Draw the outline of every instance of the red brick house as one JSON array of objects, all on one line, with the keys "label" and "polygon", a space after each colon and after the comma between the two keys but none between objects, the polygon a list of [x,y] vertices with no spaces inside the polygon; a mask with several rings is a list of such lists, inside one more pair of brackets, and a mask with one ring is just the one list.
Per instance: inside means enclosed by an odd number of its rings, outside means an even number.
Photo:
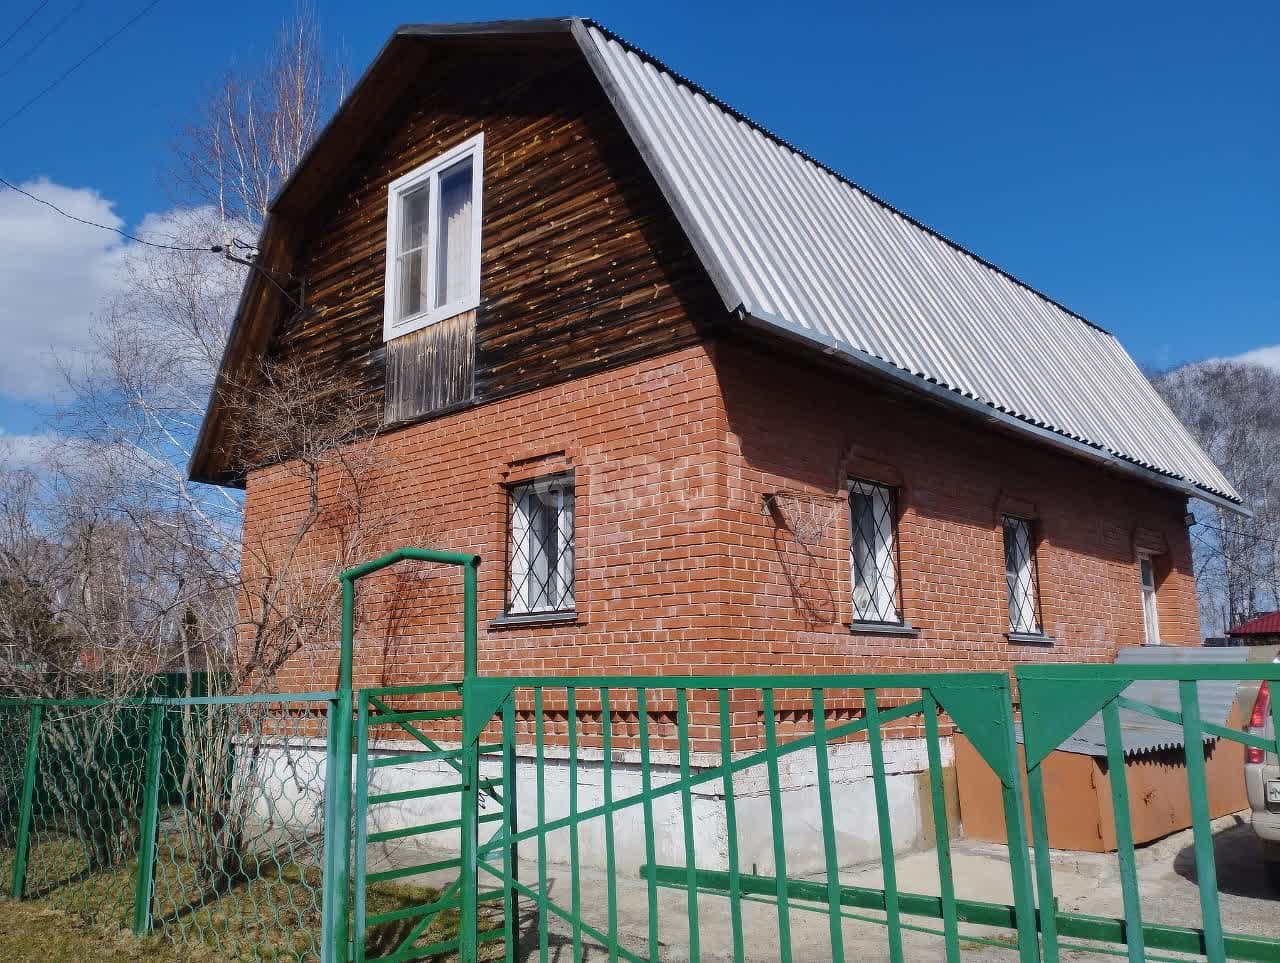
[{"label": "red brick house", "polygon": [[[1186,523],[1188,497],[1236,507],[1239,496],[1157,396],[1115,337],[908,217],[748,120],[669,68],[587,20],[400,27],[274,202],[260,244],[260,264],[301,281],[298,311],[264,271],[250,275],[219,377],[225,385],[264,357],[346,366],[384,399],[378,442],[407,541],[428,517],[441,546],[481,554],[481,672],[518,674],[1002,668],[1025,659],[1110,660],[1118,644],[1198,642],[1198,620]],[[391,647],[369,634],[355,655],[357,685],[426,681],[457,675],[456,596],[434,588],[409,611],[395,613]],[[246,488],[246,539],[287,530],[305,495],[279,466],[246,467],[233,457],[236,426],[216,390],[190,470],[195,480]],[[284,688],[331,685],[332,679],[284,678]]]}]

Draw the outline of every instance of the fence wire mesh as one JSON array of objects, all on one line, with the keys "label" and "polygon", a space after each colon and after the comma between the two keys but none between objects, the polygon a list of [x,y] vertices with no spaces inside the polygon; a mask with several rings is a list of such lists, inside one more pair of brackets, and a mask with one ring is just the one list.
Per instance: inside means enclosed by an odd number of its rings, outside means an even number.
[{"label": "fence wire mesh", "polygon": [[0,791],[3,795],[0,871],[21,898],[43,900],[94,925],[132,928],[181,945],[212,948],[223,959],[320,960],[326,740],[330,704],[324,697],[273,697],[260,701],[229,698],[154,700],[139,703],[1,704],[0,723],[8,737],[0,743]]}]

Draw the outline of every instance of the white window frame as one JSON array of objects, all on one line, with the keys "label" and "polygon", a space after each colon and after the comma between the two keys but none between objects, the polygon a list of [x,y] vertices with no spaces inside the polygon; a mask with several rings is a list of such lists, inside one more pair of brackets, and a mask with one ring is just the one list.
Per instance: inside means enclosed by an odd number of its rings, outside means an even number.
[{"label": "white window frame", "polygon": [[[1158,588],[1156,582],[1156,570],[1155,555],[1141,552],[1138,556],[1138,566],[1140,589],[1140,597],[1143,615],[1144,645],[1162,645],[1159,626],[1158,603]],[[1151,581],[1149,587],[1143,575],[1143,561],[1150,567]]]},{"label": "white window frame", "polygon": [[[392,182],[388,187],[386,265],[384,299],[384,340],[389,340],[426,327],[478,307],[479,301],[482,209],[483,153],[483,132],[458,145]],[[436,308],[437,223],[440,173],[469,156],[472,161],[472,225],[471,278],[467,297]],[[399,251],[402,208],[405,195],[424,184],[430,183],[427,238],[424,266],[427,276],[426,309],[406,318],[397,319],[399,288]]]}]

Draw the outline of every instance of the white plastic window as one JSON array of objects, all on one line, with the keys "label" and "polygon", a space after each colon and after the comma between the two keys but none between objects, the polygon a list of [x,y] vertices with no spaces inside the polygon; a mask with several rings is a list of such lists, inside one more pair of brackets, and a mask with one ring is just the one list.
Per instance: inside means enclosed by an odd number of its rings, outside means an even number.
[{"label": "white plastic window", "polygon": [[1157,606],[1157,597],[1154,560],[1149,556],[1139,556],[1139,564],[1144,622],[1145,644],[1160,644],[1160,637]]},{"label": "white plastic window", "polygon": [[481,216],[481,174],[483,162],[483,135],[478,135],[390,184],[388,202],[387,264],[384,317],[384,338],[388,340],[473,309],[479,304]]}]

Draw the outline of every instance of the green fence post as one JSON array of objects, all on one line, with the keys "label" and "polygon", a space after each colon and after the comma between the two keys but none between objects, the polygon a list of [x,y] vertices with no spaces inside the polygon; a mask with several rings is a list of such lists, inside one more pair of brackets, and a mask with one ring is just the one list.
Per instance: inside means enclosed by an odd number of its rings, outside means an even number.
[{"label": "green fence post", "polygon": [[368,751],[370,719],[369,714],[369,700],[366,692],[361,692],[356,698],[356,751],[357,755],[355,787],[356,799],[355,812],[361,815],[354,827],[354,856],[356,883],[353,889],[353,898],[350,959],[356,963],[364,963],[367,931],[367,902],[364,882],[368,869]]},{"label": "green fence post", "polygon": [[[478,900],[477,887],[478,865],[477,851],[478,841],[478,744],[482,726],[474,733],[468,733],[464,708],[474,697],[474,678],[465,678],[463,684],[464,721],[461,752],[462,780],[460,824],[460,865],[461,915],[459,929],[459,958],[462,963],[476,963],[478,950]],[[510,786],[504,786],[504,801],[510,790]]]},{"label": "green fence post", "polygon": [[1006,675],[1000,684],[998,715],[1001,742],[1007,763],[1007,773],[1003,775],[1002,795],[1018,932],[1019,954],[1022,963],[1038,963],[1041,957],[1037,926],[1035,898],[1032,883],[1032,872],[1025,826],[1026,813],[1019,767],[1011,684]]},{"label": "green fence post", "polygon": [[1119,718],[1117,701],[1113,699],[1103,707],[1104,735],[1113,807],[1113,815],[1125,919],[1125,938],[1131,963],[1141,963],[1146,958],[1134,840],[1132,828],[1121,723]]},{"label": "green fence post", "polygon": [[353,662],[355,607],[355,577],[348,571],[341,577],[342,597],[341,645],[335,719],[330,720],[332,781],[326,788],[331,794],[332,815],[327,887],[333,907],[328,920],[330,929],[324,938],[326,952],[332,953],[332,959],[345,962],[350,959],[349,918],[352,758]]},{"label": "green fence post", "polygon": [[333,931],[333,947],[339,961],[350,960],[349,932],[350,844],[352,826],[351,811],[352,755],[352,691],[347,689],[338,693],[338,714],[335,738],[334,777],[335,786],[333,827],[335,837],[332,848],[332,887],[340,901],[331,920]]},{"label": "green fence post", "polygon": [[[462,963],[475,963],[478,954],[479,932],[478,909],[478,857],[479,745],[481,728],[469,740],[464,722],[462,753],[461,844],[461,887],[462,891],[459,956]],[[464,585],[464,611],[463,694],[464,716],[472,684],[478,676],[477,641],[477,556],[463,565]],[[512,803],[514,794],[512,785],[504,784],[504,806]]]},{"label": "green fence post", "polygon": [[336,819],[337,811],[335,788],[337,784],[337,720],[341,703],[340,698],[329,699],[326,738],[324,834],[322,860],[322,872],[321,957],[322,963],[339,963],[336,915],[346,911],[346,895],[336,888],[336,860],[335,849],[339,842]]},{"label": "green fence post", "polygon": [[148,740],[145,763],[143,790],[143,805],[141,817],[133,909],[133,933],[141,937],[151,929],[151,903],[153,890],[157,837],[163,727],[164,723],[164,705],[157,703],[148,708]]},{"label": "green fence post", "polygon": [[1192,816],[1197,888],[1200,896],[1205,955],[1209,963],[1224,963],[1227,959],[1221,920],[1210,809],[1207,790],[1203,732],[1197,682],[1183,679],[1179,684],[1184,733],[1184,748]]},{"label": "green fence post", "polygon": [[37,774],[39,730],[43,713],[43,705],[35,704],[29,709],[29,724],[19,816],[12,880],[12,895],[15,900],[22,900],[24,893],[26,872],[30,843],[34,791]]},{"label": "green fence post", "polygon": [[1038,917],[1041,934],[1042,959],[1047,963],[1059,963],[1060,955],[1057,928],[1057,908],[1053,890],[1052,867],[1047,826],[1047,815],[1041,762],[1026,769],[1031,829],[1035,855],[1035,878],[1039,901]]}]

